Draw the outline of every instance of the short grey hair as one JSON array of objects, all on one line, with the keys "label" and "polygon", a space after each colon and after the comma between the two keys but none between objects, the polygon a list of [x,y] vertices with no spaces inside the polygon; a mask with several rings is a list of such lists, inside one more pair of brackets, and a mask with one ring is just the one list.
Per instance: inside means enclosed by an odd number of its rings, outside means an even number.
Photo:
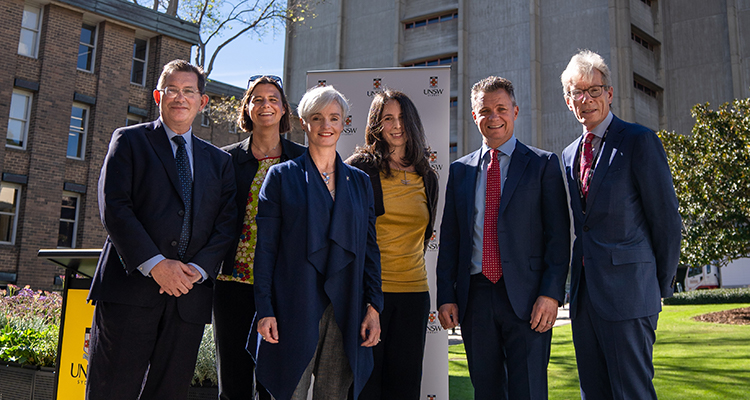
[{"label": "short grey hair", "polygon": [[517,106],[512,82],[509,80],[501,77],[493,76],[489,76],[473,84],[471,91],[471,105],[473,111],[478,111],[479,105],[479,95],[482,93],[491,93],[499,90],[503,90],[507,92],[512,101],[512,106]]},{"label": "short grey hair", "polygon": [[309,89],[301,99],[297,109],[298,116],[304,120],[308,120],[309,117],[317,113],[334,101],[338,103],[342,110],[342,117],[344,118],[348,115],[350,104],[344,95],[331,86],[318,86]]},{"label": "short grey hair", "polygon": [[568,89],[576,81],[581,79],[589,81],[593,80],[594,76],[594,70],[598,70],[602,75],[602,84],[606,86],[611,86],[611,76],[609,68],[603,58],[598,54],[592,51],[586,49],[580,51],[572,57],[566,68],[560,76],[564,94],[567,95]]}]

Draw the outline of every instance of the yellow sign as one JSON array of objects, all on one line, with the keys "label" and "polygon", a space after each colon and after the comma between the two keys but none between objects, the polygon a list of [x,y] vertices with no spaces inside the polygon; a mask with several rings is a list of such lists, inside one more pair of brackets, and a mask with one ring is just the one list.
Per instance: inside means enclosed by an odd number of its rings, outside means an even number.
[{"label": "yellow sign", "polygon": [[85,398],[85,394],[91,326],[95,307],[87,302],[88,289],[67,289],[62,335],[60,339],[62,343],[61,353],[58,358],[59,366],[57,393],[57,399],[73,400]]}]

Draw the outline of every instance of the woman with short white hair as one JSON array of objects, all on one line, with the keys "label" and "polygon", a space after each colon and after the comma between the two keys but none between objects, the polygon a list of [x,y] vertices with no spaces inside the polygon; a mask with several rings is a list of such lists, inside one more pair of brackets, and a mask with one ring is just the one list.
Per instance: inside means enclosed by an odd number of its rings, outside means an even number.
[{"label": "woman with short white hair", "polygon": [[368,175],[343,163],[335,149],[348,111],[348,102],[342,94],[329,86],[312,88],[303,97],[298,108],[301,123],[308,139],[308,150],[301,157],[271,167],[261,190],[257,217],[258,235],[255,257],[255,288],[257,333],[250,337],[248,349],[255,353],[257,364],[257,378],[277,400],[306,399],[312,376],[316,376],[312,398],[324,400],[346,399],[351,385],[356,399],[372,371],[373,360],[371,347],[378,343],[380,334],[379,315],[383,302],[380,272],[380,261],[375,232],[375,216],[372,189]]}]

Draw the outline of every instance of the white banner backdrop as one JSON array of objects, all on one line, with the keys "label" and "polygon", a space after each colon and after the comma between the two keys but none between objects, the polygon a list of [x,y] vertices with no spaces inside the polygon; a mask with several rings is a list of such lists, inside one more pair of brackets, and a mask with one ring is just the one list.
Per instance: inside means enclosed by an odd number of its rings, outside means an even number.
[{"label": "white banner backdrop", "polygon": [[352,154],[356,146],[364,144],[368,111],[374,94],[389,89],[399,90],[408,95],[418,110],[425,130],[427,142],[431,149],[430,163],[439,175],[439,185],[440,189],[435,229],[425,256],[431,297],[431,308],[427,331],[421,394],[420,400],[445,400],[449,399],[448,384],[448,334],[441,327],[437,317],[436,304],[436,281],[435,270],[439,245],[439,224],[441,220],[444,200],[444,191],[447,184],[449,159],[449,138],[450,66],[441,67],[418,67],[400,68],[312,71],[307,73],[307,88],[322,85],[333,86],[348,98],[351,106],[349,114],[345,118],[345,128],[337,144],[337,149],[343,160]]}]

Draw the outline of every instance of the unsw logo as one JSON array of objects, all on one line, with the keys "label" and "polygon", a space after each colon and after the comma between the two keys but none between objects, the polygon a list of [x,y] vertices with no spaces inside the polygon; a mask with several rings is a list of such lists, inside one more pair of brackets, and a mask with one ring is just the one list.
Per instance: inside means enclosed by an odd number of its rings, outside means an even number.
[{"label": "unsw logo", "polygon": [[326,80],[318,80],[317,86],[320,87],[326,86]]},{"label": "unsw logo", "polygon": [[438,77],[436,76],[431,76],[430,75],[428,85],[429,83],[429,87],[423,90],[423,94],[427,96],[432,97],[439,96],[443,94],[443,89],[438,88]]},{"label": "unsw logo", "polygon": [[377,77],[372,79],[372,90],[367,91],[366,94],[369,97],[374,97],[377,93],[381,93],[385,90],[384,89],[382,81],[382,78]]},{"label": "unsw logo", "polygon": [[428,394],[427,396],[427,400],[436,400],[437,398],[437,396],[433,394]]},{"label": "unsw logo", "polygon": [[344,128],[342,134],[345,135],[352,135],[356,134],[357,127],[351,127],[352,123],[352,116],[348,114],[344,121]]}]

